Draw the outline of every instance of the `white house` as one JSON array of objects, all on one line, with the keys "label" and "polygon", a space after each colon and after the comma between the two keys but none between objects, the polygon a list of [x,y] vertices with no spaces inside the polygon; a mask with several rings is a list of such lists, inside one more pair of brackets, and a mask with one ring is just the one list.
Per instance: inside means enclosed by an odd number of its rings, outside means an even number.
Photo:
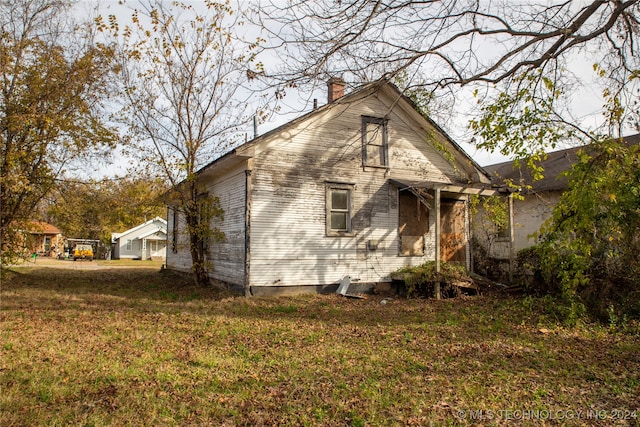
[{"label": "white house", "polygon": [[166,260],[167,231],[167,221],[160,217],[156,217],[148,221],[124,232],[112,234],[113,258],[118,259],[141,259]]},{"label": "white house", "polygon": [[[197,173],[205,192],[217,196],[224,211],[224,220],[216,224],[226,235],[225,242],[208,244],[211,278],[244,287],[246,294],[286,293],[329,290],[348,277],[352,284],[374,284],[391,281],[390,273],[404,266],[417,265],[437,258],[470,264],[468,195],[482,193],[490,183],[489,176],[442,130],[393,85],[385,81],[373,82],[344,96],[344,81],[331,79],[328,86],[328,103],[235,149],[204,167]],[[184,219],[178,209],[169,206],[167,268],[188,272],[192,268]]]}]

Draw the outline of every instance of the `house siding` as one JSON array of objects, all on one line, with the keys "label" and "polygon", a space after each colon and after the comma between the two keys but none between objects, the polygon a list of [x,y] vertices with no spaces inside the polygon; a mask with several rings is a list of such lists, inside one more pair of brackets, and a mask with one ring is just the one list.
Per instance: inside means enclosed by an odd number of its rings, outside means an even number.
[{"label": "house siding", "polygon": [[[168,207],[168,217],[167,232],[168,236],[167,247],[167,257],[166,262],[167,268],[180,271],[191,272],[191,259],[189,249],[189,241],[186,232],[186,223],[183,214],[178,211],[175,215],[177,226],[174,221],[174,207]],[[177,233],[173,232],[177,229]]]},{"label": "house siding", "polygon": [[[536,193],[528,193],[523,195],[524,199],[514,199],[513,204],[514,238],[514,252],[528,248],[536,244],[535,234],[539,232],[544,223],[551,218],[553,210],[562,195],[562,191],[543,191]],[[509,238],[500,238],[481,228],[487,214],[481,209],[477,214],[477,220],[474,220],[474,235],[488,252],[489,256],[499,259],[508,259],[510,255]]]},{"label": "house siding", "polygon": [[[245,172],[246,166],[244,162],[218,180],[211,180],[206,183],[205,190],[211,195],[219,198],[221,208],[225,211],[223,220],[212,218],[212,226],[216,226],[224,233],[225,238],[223,242],[210,241],[207,258],[209,262],[210,277],[229,283],[239,285],[244,285],[245,234],[244,230],[246,197],[245,192],[246,183]],[[191,271],[192,262],[189,250],[189,240],[186,231],[186,224],[182,215],[178,215],[177,253],[173,251],[172,245],[173,233],[173,209],[169,207],[168,222],[169,239],[168,237],[167,264],[168,268],[187,272]]]},{"label": "house siding", "polygon": [[[435,210],[429,209],[429,231],[425,237],[425,251],[423,256],[399,256],[398,221],[398,189],[389,183],[390,177],[444,183],[457,182],[462,176],[429,141],[429,131],[412,128],[401,117],[391,110],[392,100],[382,101],[377,97],[368,97],[357,102],[338,106],[315,118],[283,133],[262,151],[256,153],[252,178],[251,271],[250,285],[255,286],[328,285],[337,283],[345,276],[364,283],[389,281],[391,272],[404,266],[419,264],[435,258]],[[325,191],[328,182],[353,184],[353,237],[326,237]],[[389,169],[362,166],[361,119],[362,115],[388,118]],[[368,250],[367,243],[370,239],[379,241],[377,250]]]},{"label": "house siding", "polygon": [[224,211],[224,217],[222,221],[214,220],[212,224],[216,226],[225,234],[224,242],[210,242],[208,258],[211,263],[211,277],[230,283],[240,285],[244,285],[245,233],[244,229],[246,198],[245,190],[246,182],[245,165],[242,164],[224,179],[208,187],[208,191],[219,198],[220,204]]}]

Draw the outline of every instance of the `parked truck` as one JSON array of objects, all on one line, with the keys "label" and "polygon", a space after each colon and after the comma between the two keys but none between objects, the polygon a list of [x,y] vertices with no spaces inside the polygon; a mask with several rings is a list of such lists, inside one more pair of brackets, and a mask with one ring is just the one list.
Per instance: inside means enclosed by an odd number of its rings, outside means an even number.
[{"label": "parked truck", "polygon": [[73,257],[74,261],[78,259],[84,259],[93,260],[94,256],[93,246],[89,244],[76,244],[73,250]]},{"label": "parked truck", "polygon": [[82,259],[92,260],[97,258],[97,252],[100,246],[100,240],[71,238],[65,240],[64,254],[60,256],[62,257],[75,260]]}]

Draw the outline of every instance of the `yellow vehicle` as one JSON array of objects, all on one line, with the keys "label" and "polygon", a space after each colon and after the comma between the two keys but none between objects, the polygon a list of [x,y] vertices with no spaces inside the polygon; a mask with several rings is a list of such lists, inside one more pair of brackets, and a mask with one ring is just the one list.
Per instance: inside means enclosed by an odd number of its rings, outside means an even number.
[{"label": "yellow vehicle", "polygon": [[73,256],[74,261],[78,259],[86,259],[93,260],[94,254],[92,246],[88,244],[78,244],[74,247],[72,258]]}]

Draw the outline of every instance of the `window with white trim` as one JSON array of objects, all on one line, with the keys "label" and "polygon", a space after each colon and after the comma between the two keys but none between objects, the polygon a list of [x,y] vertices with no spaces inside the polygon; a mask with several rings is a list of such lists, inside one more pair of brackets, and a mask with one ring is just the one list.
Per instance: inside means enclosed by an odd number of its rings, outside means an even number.
[{"label": "window with white trim", "polygon": [[388,147],[387,124],[387,119],[368,116],[362,116],[362,140],[363,146],[362,150],[363,166],[380,167],[388,167]]},{"label": "window with white trim", "polygon": [[326,232],[327,236],[352,236],[352,208],[353,204],[352,196],[354,184],[327,183],[326,190]]},{"label": "window with white trim", "polygon": [[126,242],[126,251],[131,251],[132,249],[132,241],[131,239],[127,239]]}]

